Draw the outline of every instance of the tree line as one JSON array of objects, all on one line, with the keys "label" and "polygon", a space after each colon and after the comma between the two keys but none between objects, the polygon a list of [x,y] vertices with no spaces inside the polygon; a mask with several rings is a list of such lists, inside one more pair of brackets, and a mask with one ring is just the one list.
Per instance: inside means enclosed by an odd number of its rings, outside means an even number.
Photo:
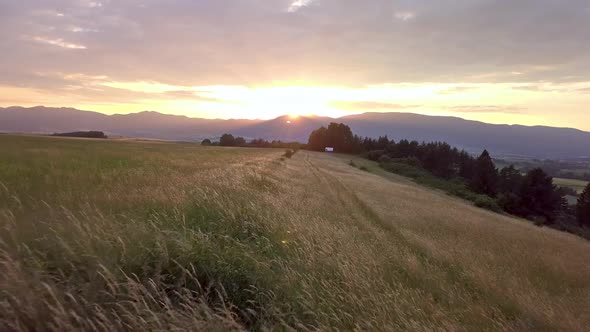
[{"label": "tree line", "polygon": [[321,127],[311,133],[308,142],[308,149],[318,151],[324,151],[325,147],[333,147],[336,152],[343,153],[362,154],[367,158],[384,164],[397,163],[425,170],[436,177],[463,183],[473,192],[489,197],[491,201],[507,213],[551,225],[558,221],[567,223],[578,222],[580,226],[590,227],[590,184],[579,197],[577,206],[573,208],[569,207],[565,198],[566,190],[553,184],[553,178],[540,168],[534,168],[523,173],[513,165],[497,169],[489,152],[485,149],[477,158],[444,142],[420,142],[403,139],[397,142],[385,136],[376,138],[362,137],[353,134],[352,130],[345,124],[332,123],[327,127]]},{"label": "tree line", "polygon": [[304,148],[306,145],[298,142],[285,142],[278,140],[269,141],[261,138],[248,141],[245,138],[226,133],[222,135],[218,141],[213,141],[210,139],[204,139],[201,143],[201,145],[206,146],[213,146],[236,147],[246,147],[269,148],[280,148],[298,150]]},{"label": "tree line", "polygon": [[104,132],[100,131],[75,131],[77,132],[56,133],[55,133],[50,136],[69,137],[86,138],[107,139],[108,137]]}]

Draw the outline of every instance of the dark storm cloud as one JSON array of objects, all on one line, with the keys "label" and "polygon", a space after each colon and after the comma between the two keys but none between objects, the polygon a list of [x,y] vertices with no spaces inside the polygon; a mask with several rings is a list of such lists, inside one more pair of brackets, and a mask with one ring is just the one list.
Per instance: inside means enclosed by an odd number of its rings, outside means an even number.
[{"label": "dark storm cloud", "polygon": [[[11,85],[34,84],[30,76],[37,72],[71,74],[104,75],[115,81],[147,80],[179,85],[237,84],[260,85],[281,81],[339,85],[358,85],[403,82],[567,82],[590,81],[590,3],[586,0],[507,0],[499,1],[477,0],[415,0],[411,1],[379,0],[366,1],[348,0],[283,1],[247,0],[146,0],[94,1],[86,0],[10,1],[0,1],[0,48],[2,52],[0,74],[6,74],[1,83]],[[57,77],[55,82],[37,83],[44,85],[61,84]]]}]

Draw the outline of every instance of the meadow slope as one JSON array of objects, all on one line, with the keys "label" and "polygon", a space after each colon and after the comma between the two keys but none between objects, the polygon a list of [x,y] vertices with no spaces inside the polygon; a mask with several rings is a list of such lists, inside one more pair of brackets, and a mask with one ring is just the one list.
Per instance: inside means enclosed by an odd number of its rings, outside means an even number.
[{"label": "meadow slope", "polygon": [[121,142],[0,135],[0,330],[196,330],[333,329],[356,330],[584,331],[590,322],[590,242],[568,234],[534,226],[527,222],[489,212],[382,171],[366,160],[354,160],[357,165],[365,164],[370,173],[348,165],[349,157],[300,151],[291,159],[282,158],[282,150],[202,147],[196,145],[158,142]]}]

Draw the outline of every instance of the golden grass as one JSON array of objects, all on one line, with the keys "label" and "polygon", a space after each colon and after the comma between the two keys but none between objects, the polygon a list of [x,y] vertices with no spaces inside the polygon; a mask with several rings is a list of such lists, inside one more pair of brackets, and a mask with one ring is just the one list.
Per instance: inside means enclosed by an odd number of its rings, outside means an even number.
[{"label": "golden grass", "polygon": [[590,323],[590,243],[573,236],[481,210],[443,194],[417,186],[402,178],[369,173],[352,167],[338,156],[302,151],[288,160],[280,160],[283,150],[204,148],[189,144],[88,141],[0,136],[0,274],[0,330],[196,330],[261,329],[422,330],[583,331]]}]

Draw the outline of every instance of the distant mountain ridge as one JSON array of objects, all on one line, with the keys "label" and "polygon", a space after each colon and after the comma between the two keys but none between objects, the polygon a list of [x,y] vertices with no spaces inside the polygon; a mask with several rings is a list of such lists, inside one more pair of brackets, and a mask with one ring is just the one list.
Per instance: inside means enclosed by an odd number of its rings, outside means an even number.
[{"label": "distant mountain ridge", "polygon": [[312,130],[332,122],[341,122],[350,126],[356,135],[374,137],[386,135],[397,140],[405,138],[421,141],[445,141],[452,145],[476,152],[485,148],[496,154],[509,155],[518,155],[550,159],[590,157],[590,133],[575,129],[542,126],[496,125],[454,117],[430,116],[408,113],[367,113],[336,118],[310,116],[294,118],[283,116],[270,120],[240,120],[204,119],[150,112],[144,112],[121,115],[106,115],[98,112],[84,111],[71,108],[54,108],[40,106],[31,108],[17,107],[0,108],[0,132],[15,133],[45,133],[50,134],[58,132],[98,130],[103,131],[108,135],[117,135],[133,137],[187,141],[199,141],[205,138],[216,138],[226,133],[252,138],[276,139],[305,142]]},{"label": "distant mountain ridge", "polygon": [[146,111],[137,113],[108,115],[96,112],[79,110],[71,108],[54,108],[38,106],[29,108],[17,107],[0,108],[0,132],[41,133],[49,133],[75,131],[85,131],[96,130],[103,131],[108,135],[117,135],[142,138],[163,139],[171,140],[192,141],[199,140],[214,135],[218,136],[224,132],[233,130],[260,122],[260,120],[231,120],[191,118],[184,116],[164,114],[151,111]]}]

